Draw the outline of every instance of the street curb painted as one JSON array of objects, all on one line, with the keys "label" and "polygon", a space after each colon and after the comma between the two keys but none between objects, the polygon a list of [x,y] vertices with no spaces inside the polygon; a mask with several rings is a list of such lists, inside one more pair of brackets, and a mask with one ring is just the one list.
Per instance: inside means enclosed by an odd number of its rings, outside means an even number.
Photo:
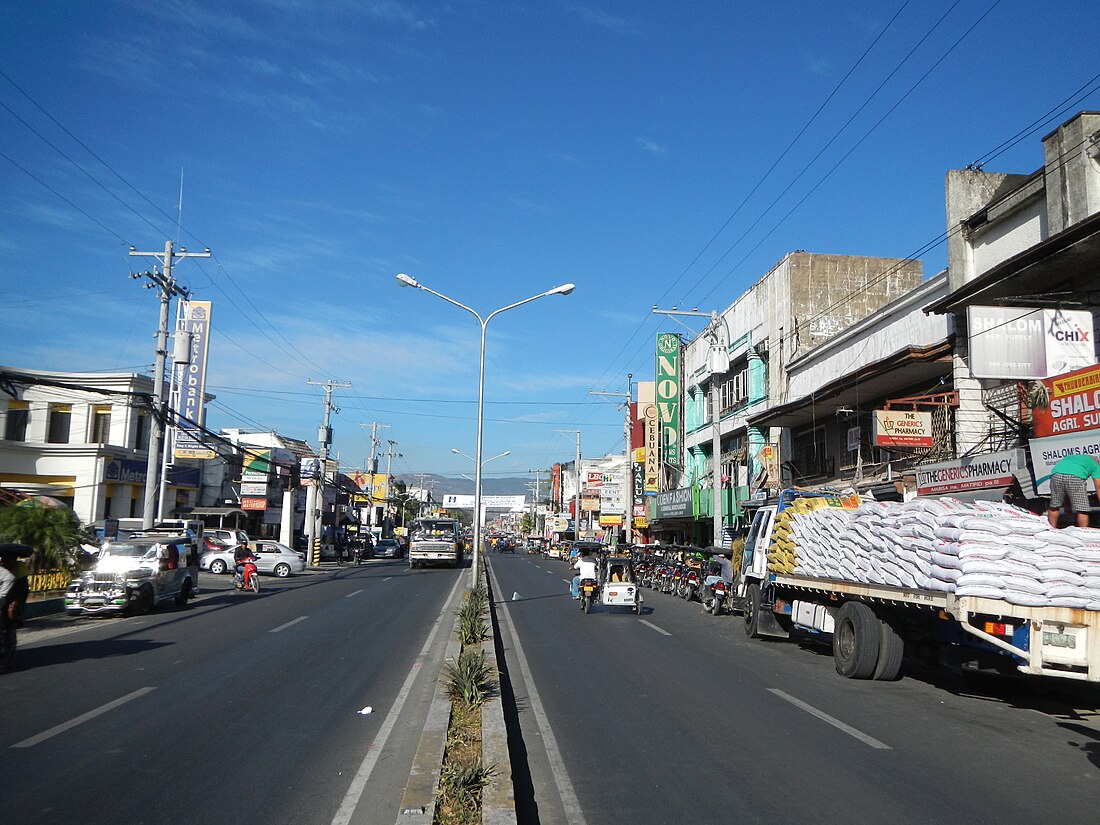
[{"label": "street curb painted", "polygon": [[494,613],[494,595],[487,562],[482,568],[488,599],[489,618],[487,638],[483,641],[482,648],[486,659],[491,665],[498,689],[482,706],[482,766],[493,768],[494,774],[482,792],[482,825],[517,825],[514,788],[506,724],[504,717],[502,691],[500,687],[500,673],[497,667]]},{"label": "street curb painted", "polygon": [[[429,825],[433,822],[451,711],[451,701],[447,694],[441,667],[437,675],[434,693],[417,750],[413,760],[411,773],[403,795],[396,821],[396,825]],[[444,661],[457,659],[460,649],[456,623],[447,646]]]}]

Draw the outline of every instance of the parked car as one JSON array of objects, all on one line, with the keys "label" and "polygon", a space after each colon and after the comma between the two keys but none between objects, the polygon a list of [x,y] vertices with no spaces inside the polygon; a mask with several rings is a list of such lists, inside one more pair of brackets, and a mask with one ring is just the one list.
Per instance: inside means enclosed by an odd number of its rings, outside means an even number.
[{"label": "parked car", "polygon": [[375,545],[373,555],[376,558],[392,558],[399,559],[404,557],[404,550],[400,543],[397,539],[389,538],[387,539],[380,539]]},{"label": "parked car", "polygon": [[209,538],[224,547],[232,548],[242,544],[248,544],[249,538],[246,532],[242,530],[236,529],[210,528],[203,531],[204,539]]},{"label": "parked car", "polygon": [[[258,571],[262,574],[270,574],[279,577],[285,577],[302,572],[305,568],[305,563],[298,553],[285,545],[274,541],[262,540],[248,543],[254,554]],[[232,571],[235,565],[234,554],[235,547],[206,552],[199,559],[199,568],[215,574],[220,574]]]}]

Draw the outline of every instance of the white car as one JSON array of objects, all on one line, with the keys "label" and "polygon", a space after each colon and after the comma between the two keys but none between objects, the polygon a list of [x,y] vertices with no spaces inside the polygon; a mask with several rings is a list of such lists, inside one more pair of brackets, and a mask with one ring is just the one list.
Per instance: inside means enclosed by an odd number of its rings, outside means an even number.
[{"label": "white car", "polygon": [[[297,552],[279,542],[261,540],[248,543],[255,557],[258,573],[269,574],[279,577],[287,577],[304,571],[305,563]],[[200,569],[216,574],[230,572],[235,568],[234,549],[227,549],[219,551],[209,551],[203,554],[199,563]]]}]

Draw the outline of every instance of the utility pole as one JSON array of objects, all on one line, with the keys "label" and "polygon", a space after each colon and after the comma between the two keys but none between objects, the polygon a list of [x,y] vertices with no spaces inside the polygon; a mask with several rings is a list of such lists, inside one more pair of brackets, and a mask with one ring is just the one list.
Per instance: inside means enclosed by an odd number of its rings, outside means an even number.
[{"label": "utility pole", "polygon": [[[332,437],[332,431],[329,425],[331,410],[339,411],[331,401],[333,389],[352,387],[351,383],[336,383],[330,378],[324,384],[308,379],[306,384],[325,387],[325,394],[323,423],[318,432],[318,440],[320,444],[320,459],[321,469],[319,482],[307,487],[307,500],[305,525],[310,566],[318,566],[320,562],[320,544],[318,540],[322,531],[318,529],[318,517],[323,506],[323,492],[327,471],[327,464]],[[318,503],[318,492],[320,492],[321,499]]]},{"label": "utility pole", "polygon": [[172,274],[174,259],[190,257],[212,257],[209,248],[200,253],[191,253],[182,248],[176,253],[172,241],[167,241],[163,252],[139,252],[132,246],[129,251],[130,256],[154,257],[162,264],[162,272],[158,273],[155,267],[152,272],[131,273],[130,278],[146,277],[151,281],[143,287],[160,289],[160,307],[154,375],[153,407],[152,411],[142,518],[143,528],[148,529],[153,526],[161,447],[166,419],[164,396],[164,372],[167,353],[167,342],[170,302],[173,296],[189,297],[189,291],[177,286]]},{"label": "utility pole", "polygon": [[623,393],[617,393],[597,391],[590,391],[590,395],[626,398],[624,404],[626,413],[624,426],[625,444],[626,471],[625,475],[626,485],[625,498],[627,502],[626,512],[624,517],[625,527],[625,541],[628,545],[633,543],[633,535],[632,528],[634,499],[633,472],[633,465],[631,451],[633,422],[631,414],[632,392],[632,374],[628,374],[627,381],[627,391]]},{"label": "utility pole", "polygon": [[[721,445],[720,422],[720,391],[715,357],[707,359],[711,369],[711,385],[710,402],[712,414],[712,515],[713,545],[720,546],[723,540],[723,520],[721,494]],[[720,350],[720,330],[719,317],[716,311],[706,313],[695,310],[689,311],[663,310],[653,307],[652,313],[671,316],[684,316],[709,318],[709,322],[700,335],[706,337],[710,344],[711,356]]]},{"label": "utility pole", "polygon": [[392,467],[392,461],[394,457],[403,457],[402,453],[395,453],[393,448],[398,444],[392,440],[387,440],[389,448],[387,452],[386,490],[387,501],[395,500],[393,494],[392,477],[391,473]]},{"label": "utility pole", "polygon": [[575,540],[580,540],[581,507],[581,445],[580,447],[581,434],[581,430],[561,429],[555,429],[555,432],[570,434],[575,434],[576,438],[576,456],[575,460],[576,482],[574,510],[574,536]]},{"label": "utility pole", "polygon": [[[370,439],[371,449],[367,471],[369,478],[369,491],[370,501],[368,525],[371,527],[375,526],[375,516],[374,495],[375,491],[374,478],[377,473],[377,448],[381,443],[377,436],[377,429],[382,428],[390,428],[390,424],[375,422],[370,423],[371,433]],[[362,429],[369,425],[358,423]]]},{"label": "utility pole", "polygon": [[540,474],[547,470],[539,469],[532,469],[527,471],[535,474],[534,493],[534,498],[532,510],[532,528],[531,533],[535,534],[539,533],[538,526],[538,507],[541,491],[540,478]]}]

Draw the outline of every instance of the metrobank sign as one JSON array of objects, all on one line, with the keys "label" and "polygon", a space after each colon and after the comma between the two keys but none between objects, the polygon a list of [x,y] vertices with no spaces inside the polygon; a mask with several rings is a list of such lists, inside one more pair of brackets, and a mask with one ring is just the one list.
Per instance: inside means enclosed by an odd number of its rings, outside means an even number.
[{"label": "metrobank sign", "polygon": [[669,465],[681,466],[680,412],[681,388],[681,343],[678,334],[662,333],[657,336],[656,377],[656,403],[659,415],[660,443],[663,461]]}]

